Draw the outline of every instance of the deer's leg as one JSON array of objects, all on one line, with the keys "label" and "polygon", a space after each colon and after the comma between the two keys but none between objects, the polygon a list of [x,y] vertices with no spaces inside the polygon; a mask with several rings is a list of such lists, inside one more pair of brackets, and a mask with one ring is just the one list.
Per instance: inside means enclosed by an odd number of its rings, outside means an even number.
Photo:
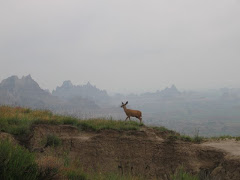
[{"label": "deer's leg", "polygon": [[129,117],[128,117],[124,120],[126,121]]},{"label": "deer's leg", "polygon": [[142,117],[138,118],[140,121],[141,124],[142,122]]}]

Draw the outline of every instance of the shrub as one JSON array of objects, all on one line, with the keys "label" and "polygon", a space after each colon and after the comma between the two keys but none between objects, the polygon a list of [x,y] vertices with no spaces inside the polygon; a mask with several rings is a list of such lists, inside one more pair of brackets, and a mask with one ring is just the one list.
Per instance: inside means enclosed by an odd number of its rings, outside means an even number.
[{"label": "shrub", "polygon": [[236,141],[240,141],[240,137],[238,137],[240,136],[236,137]]},{"label": "shrub", "polygon": [[33,180],[37,178],[38,173],[38,169],[37,165],[35,161],[34,155],[27,150],[22,147],[18,145],[13,145],[10,141],[6,140],[0,140],[0,179],[16,179]]},{"label": "shrub", "polygon": [[192,137],[191,137],[187,135],[181,135],[179,138],[180,140],[188,142],[192,142],[193,141]]},{"label": "shrub", "polygon": [[72,125],[76,126],[78,122],[79,121],[75,118],[70,117],[66,117],[62,120],[63,124],[68,125]]},{"label": "shrub", "polygon": [[61,143],[62,143],[60,138],[55,135],[48,135],[44,143],[46,148],[48,146],[52,146],[56,147],[61,145]]},{"label": "shrub", "polygon": [[87,174],[82,171],[83,170],[77,169],[73,169],[67,168],[69,169],[65,169],[64,174],[68,179],[69,180],[87,180]]},{"label": "shrub", "polygon": [[30,113],[31,111],[32,110],[28,108],[24,110],[24,113]]},{"label": "shrub", "polygon": [[179,139],[180,138],[176,135],[173,135],[171,134],[167,136],[167,139],[170,141],[174,141]]}]

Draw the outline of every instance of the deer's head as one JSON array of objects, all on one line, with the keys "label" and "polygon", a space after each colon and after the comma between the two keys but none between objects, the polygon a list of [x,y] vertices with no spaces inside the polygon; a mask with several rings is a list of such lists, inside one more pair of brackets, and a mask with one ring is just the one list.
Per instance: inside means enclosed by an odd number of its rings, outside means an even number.
[{"label": "deer's head", "polygon": [[121,108],[123,108],[128,104],[128,100],[125,104],[122,102]]}]

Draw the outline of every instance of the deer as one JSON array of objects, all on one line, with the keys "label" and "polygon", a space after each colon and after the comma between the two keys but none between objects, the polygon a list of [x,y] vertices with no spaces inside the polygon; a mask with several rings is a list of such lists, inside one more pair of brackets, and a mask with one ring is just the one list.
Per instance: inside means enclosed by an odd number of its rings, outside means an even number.
[{"label": "deer", "polygon": [[141,111],[128,109],[127,110],[126,105],[128,104],[128,100],[125,104],[122,102],[121,108],[123,108],[125,113],[126,113],[127,117],[125,120],[125,122],[128,118],[130,121],[130,117],[135,117],[139,119],[141,124],[142,122],[142,115]]}]

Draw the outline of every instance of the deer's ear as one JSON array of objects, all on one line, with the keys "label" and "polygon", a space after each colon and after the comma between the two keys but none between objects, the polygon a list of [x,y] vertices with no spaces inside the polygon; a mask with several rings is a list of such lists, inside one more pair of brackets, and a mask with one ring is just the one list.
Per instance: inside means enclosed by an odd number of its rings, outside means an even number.
[{"label": "deer's ear", "polygon": [[128,101],[125,103],[128,104]]},{"label": "deer's ear", "polygon": [[122,106],[124,104],[122,101]]}]

